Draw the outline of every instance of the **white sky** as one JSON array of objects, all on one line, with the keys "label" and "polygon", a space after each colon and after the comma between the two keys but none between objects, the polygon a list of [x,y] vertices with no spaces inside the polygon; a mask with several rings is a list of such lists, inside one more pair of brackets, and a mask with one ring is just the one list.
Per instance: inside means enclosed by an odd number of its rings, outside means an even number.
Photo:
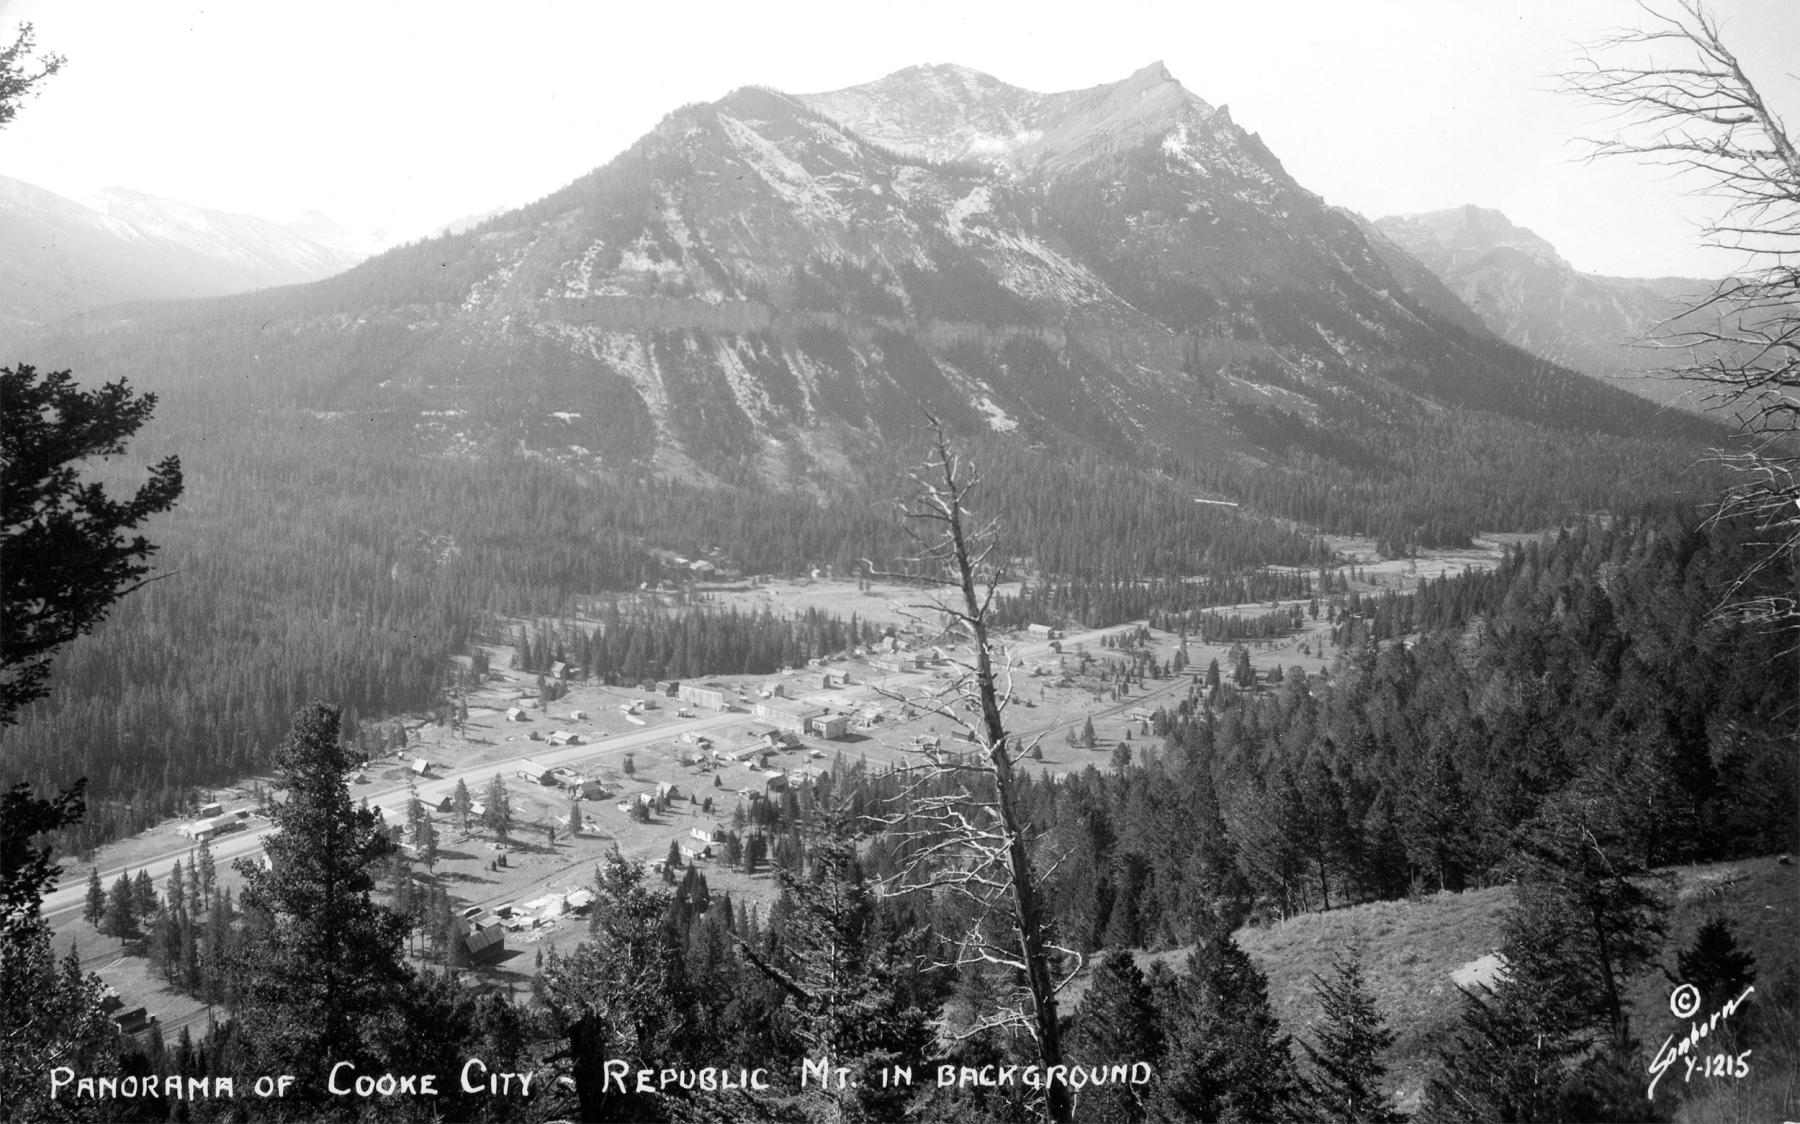
[{"label": "white sky", "polygon": [[[1159,57],[1187,88],[1258,133],[1304,186],[1370,217],[1481,203],[1538,232],[1580,270],[1626,275],[1719,274],[1735,264],[1696,247],[1696,223],[1707,207],[1659,171],[1616,160],[1587,165],[1568,138],[1604,127],[1593,111],[1549,92],[1579,44],[1639,17],[1632,0],[1112,0],[1102,3],[744,3],[403,0],[0,0],[0,34],[34,20],[40,47],[67,55],[68,64],[0,135],[0,172],[76,198],[112,185],[281,220],[315,208],[352,226],[425,230],[466,215],[537,199],[614,156],[673,108],[753,83],[804,93],[853,85],[919,62],[961,62],[1028,89],[1061,90],[1118,80]],[[1800,4],[1792,0],[1714,0],[1729,42],[1793,127],[1800,124]]]}]

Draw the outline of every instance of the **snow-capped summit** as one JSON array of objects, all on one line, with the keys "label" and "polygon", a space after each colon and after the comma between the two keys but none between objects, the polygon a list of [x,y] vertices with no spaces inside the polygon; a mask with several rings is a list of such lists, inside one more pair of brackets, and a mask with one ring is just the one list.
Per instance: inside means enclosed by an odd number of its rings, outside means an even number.
[{"label": "snow-capped summit", "polygon": [[1166,135],[1174,127],[1208,122],[1217,111],[1185,89],[1159,60],[1122,80],[1082,90],[1043,94],[1013,86],[971,68],[954,65],[917,66],[901,70],[873,82],[836,91],[800,96],[800,102],[865,138],[899,152],[935,160],[972,160],[1053,172]]}]

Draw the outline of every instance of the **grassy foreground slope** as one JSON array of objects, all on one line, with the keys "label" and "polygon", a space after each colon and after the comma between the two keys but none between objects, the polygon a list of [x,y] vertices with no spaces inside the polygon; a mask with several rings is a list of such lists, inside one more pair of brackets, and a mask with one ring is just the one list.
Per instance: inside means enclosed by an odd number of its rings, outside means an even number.
[{"label": "grassy foreground slope", "polygon": [[[1326,974],[1334,952],[1354,944],[1362,947],[1366,976],[1382,1014],[1399,1036],[1389,1059],[1390,1077],[1408,1107],[1415,1106],[1433,1065],[1433,1048],[1456,1030],[1462,1000],[1452,973],[1493,952],[1500,946],[1502,916],[1513,895],[1509,887],[1498,887],[1300,915],[1272,926],[1240,928],[1235,938],[1268,977],[1271,1003],[1286,1032],[1310,1040],[1321,1008],[1311,986],[1314,974]],[[1681,1081],[1684,1067],[1678,1063],[1659,1086],[1659,1103],[1669,1104],[1660,1090],[1674,1088],[1683,1101],[1675,1119],[1694,1123],[1794,1119],[1800,1106],[1800,907],[1800,869],[1764,858],[1664,870],[1672,909],[1660,966],[1673,971],[1677,952],[1689,945],[1702,922],[1719,913],[1731,920],[1741,945],[1756,957],[1756,991],[1743,1013],[1754,1010],[1762,1028],[1746,1079]],[[1649,1061],[1668,1035],[1687,1030],[1668,1010],[1671,983],[1655,968],[1634,978],[1629,988],[1634,1032],[1640,1039],[1647,1086]],[[1162,959],[1178,970],[1188,954],[1184,949],[1142,956],[1142,965]],[[1724,1000],[1707,996],[1703,1016]]]}]

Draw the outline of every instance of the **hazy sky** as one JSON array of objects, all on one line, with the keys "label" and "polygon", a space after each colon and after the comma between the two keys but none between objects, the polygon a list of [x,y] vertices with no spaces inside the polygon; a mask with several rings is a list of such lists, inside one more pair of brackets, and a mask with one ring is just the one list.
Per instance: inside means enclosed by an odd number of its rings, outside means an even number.
[{"label": "hazy sky", "polygon": [[[0,172],[75,198],[114,185],[280,220],[314,208],[354,226],[424,230],[465,215],[537,199],[614,156],[673,108],[753,83],[804,93],[853,85],[919,62],[959,62],[1031,90],[1062,90],[1117,80],[1159,58],[1184,85],[1262,137],[1303,185],[1368,217],[1481,203],[1548,238],[1577,269],[1626,275],[1715,274],[1733,266],[1695,247],[1695,224],[1708,208],[1659,171],[1618,161],[1586,164],[1569,138],[1606,128],[1594,111],[1550,92],[1579,44],[1640,17],[1633,0],[1220,0],[1087,3],[692,3],[417,0],[205,0],[0,0],[0,31],[34,20],[42,47],[67,55],[68,65],[0,136]],[[1793,126],[1800,123],[1800,1],[1716,0],[1728,40]]]}]

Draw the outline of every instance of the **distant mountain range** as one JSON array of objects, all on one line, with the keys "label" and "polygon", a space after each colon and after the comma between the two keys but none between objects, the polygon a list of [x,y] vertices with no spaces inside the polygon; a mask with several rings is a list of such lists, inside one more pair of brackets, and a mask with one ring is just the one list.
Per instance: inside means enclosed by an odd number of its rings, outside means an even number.
[{"label": "distant mountain range", "polygon": [[84,204],[16,180],[0,176],[0,325],[18,326],[53,321],[72,314],[120,302],[202,297],[315,280],[344,270],[365,256],[320,241],[299,230],[250,216],[216,211],[122,189],[112,189]]},{"label": "distant mountain range", "polygon": [[1649,349],[1641,343],[1659,324],[1688,309],[1712,290],[1713,281],[1678,277],[1646,279],[1619,278],[1578,272],[1545,240],[1496,211],[1470,205],[1426,214],[1384,217],[1372,227],[1425,266],[1496,335],[1532,353],[1659,401],[1694,401],[1682,383],[1641,376],[1685,361],[1685,353]]},{"label": "distant mountain range", "polygon": [[410,238],[457,232],[500,212],[490,211],[405,237],[398,229],[354,230],[314,210],[286,223],[208,208],[116,187],[79,202],[23,182],[0,176],[0,329],[51,322],[116,303],[208,297],[320,280]]},{"label": "distant mountain range", "polygon": [[[1279,510],[1309,518],[1343,503],[1385,506],[1408,535],[1437,540],[1484,517],[1451,482],[1467,472],[1485,488],[1513,487],[1498,467],[1581,447],[1630,463],[1646,440],[1702,441],[1714,432],[1514,346],[1540,347],[1573,363],[1587,354],[1525,316],[1543,302],[1521,294],[1512,322],[1480,294],[1482,259],[1553,272],[1554,253],[1503,221],[1395,220],[1371,228],[1299,185],[1262,141],[1154,63],[1121,81],[1078,91],[1038,94],[959,66],[916,66],[857,87],[803,96],[755,86],[673,112],[617,159],[536,202],[427,241],[400,246],[313,284],[187,306],[90,315],[41,337],[46,357],[66,347],[101,374],[127,374],[144,387],[230,376],[252,411],[277,398],[324,416],[349,416],[426,455],[533,455],[585,475],[829,489],[862,476],[931,409],[960,432],[1062,455],[1090,455],[1189,478],[1199,492],[1232,500],[1279,497]],[[340,269],[320,229],[240,268]],[[1540,507],[1574,481],[1529,484]],[[1594,297],[1625,321],[1636,306]],[[116,220],[73,216],[69,228]],[[1401,487],[1443,494],[1403,500]]]}]

